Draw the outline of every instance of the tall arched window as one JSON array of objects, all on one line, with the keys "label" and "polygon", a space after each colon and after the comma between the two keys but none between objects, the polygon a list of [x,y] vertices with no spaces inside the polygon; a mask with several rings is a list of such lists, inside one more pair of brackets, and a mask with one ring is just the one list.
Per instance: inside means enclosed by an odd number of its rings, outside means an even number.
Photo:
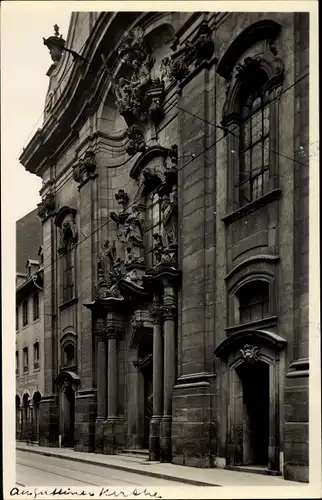
[{"label": "tall arched window", "polygon": [[74,282],[73,259],[73,245],[74,247],[73,238],[73,234],[71,229],[68,226],[64,233],[63,242],[63,246],[60,250],[62,257],[61,256],[62,264],[62,301],[65,302],[72,299],[74,295]]},{"label": "tall arched window", "polygon": [[259,72],[254,86],[250,86],[242,91],[241,97],[239,145],[239,201],[241,205],[252,202],[267,192],[269,185],[269,160],[270,138],[270,113],[267,95],[264,87],[267,77],[264,72]]}]

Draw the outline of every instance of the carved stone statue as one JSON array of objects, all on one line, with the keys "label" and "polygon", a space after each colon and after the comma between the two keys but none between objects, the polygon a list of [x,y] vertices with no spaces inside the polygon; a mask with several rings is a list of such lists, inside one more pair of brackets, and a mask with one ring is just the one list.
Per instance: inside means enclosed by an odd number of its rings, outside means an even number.
[{"label": "carved stone statue", "polygon": [[104,243],[103,245],[103,249],[100,255],[100,260],[101,268],[103,271],[106,280],[107,279],[108,279],[110,271],[111,272],[112,272],[114,263],[116,259],[116,251],[115,242],[109,243],[111,242],[107,239]]},{"label": "carved stone statue", "polygon": [[125,265],[138,264],[144,264],[144,254],[143,231],[143,226],[142,215],[139,209],[135,205],[132,208],[132,214],[130,214],[126,220],[124,225],[125,229],[125,254],[126,256],[125,261]]},{"label": "carved stone statue", "polygon": [[176,245],[177,243],[177,205],[176,194],[177,193],[173,192],[168,195],[164,195],[162,199],[161,206],[161,210],[163,215],[162,217],[162,221],[166,236],[166,240],[167,246]]}]

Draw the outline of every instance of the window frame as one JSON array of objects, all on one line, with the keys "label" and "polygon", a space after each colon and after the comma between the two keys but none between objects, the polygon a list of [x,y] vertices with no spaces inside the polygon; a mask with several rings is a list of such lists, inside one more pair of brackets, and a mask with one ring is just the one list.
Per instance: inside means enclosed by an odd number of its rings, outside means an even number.
[{"label": "window frame", "polygon": [[40,307],[39,301],[40,303],[39,296],[39,292],[35,292],[33,295],[33,321],[37,321],[40,317],[40,310],[39,305]]},{"label": "window frame", "polygon": [[[35,370],[40,368],[40,345],[39,341],[36,341],[33,345],[33,365]],[[38,355],[37,357],[35,356],[36,352],[37,351],[38,351]],[[37,362],[36,360],[37,358]]]},{"label": "window frame", "polygon": [[26,300],[25,298],[22,304],[22,316],[23,320],[22,322],[22,326],[25,327],[29,324],[29,304],[28,297]]},{"label": "window frame", "polygon": [[[28,373],[29,371],[29,357],[28,346],[25,346],[23,349],[23,371],[24,373]],[[25,362],[26,360],[26,364]]]}]

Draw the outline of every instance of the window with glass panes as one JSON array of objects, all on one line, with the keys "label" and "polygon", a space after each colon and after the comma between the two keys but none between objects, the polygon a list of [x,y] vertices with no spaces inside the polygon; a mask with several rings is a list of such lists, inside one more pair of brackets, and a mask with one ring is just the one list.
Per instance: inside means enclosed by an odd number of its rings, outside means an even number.
[{"label": "window with glass panes", "polygon": [[20,352],[16,351],[16,374],[19,374],[19,353]]},{"label": "window with glass panes", "polygon": [[240,323],[244,323],[259,320],[267,317],[269,310],[269,286],[268,282],[262,281],[254,281],[242,287],[238,294],[239,304],[239,319]]},{"label": "window with glass panes", "polygon": [[239,176],[239,188],[240,204],[246,204],[262,196],[267,191],[269,184],[269,170],[270,124],[269,107],[265,99],[265,95],[258,91],[254,91],[243,101],[242,106],[240,133],[240,144],[239,157],[240,161]]}]

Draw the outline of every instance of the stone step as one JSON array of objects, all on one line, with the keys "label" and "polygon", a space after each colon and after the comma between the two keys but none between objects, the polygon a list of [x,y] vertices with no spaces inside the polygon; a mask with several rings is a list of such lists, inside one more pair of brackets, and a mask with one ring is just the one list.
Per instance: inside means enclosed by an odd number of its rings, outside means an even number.
[{"label": "stone step", "polygon": [[149,458],[149,450],[147,449],[124,449],[121,454],[120,452],[119,455],[128,455],[142,457]]}]

